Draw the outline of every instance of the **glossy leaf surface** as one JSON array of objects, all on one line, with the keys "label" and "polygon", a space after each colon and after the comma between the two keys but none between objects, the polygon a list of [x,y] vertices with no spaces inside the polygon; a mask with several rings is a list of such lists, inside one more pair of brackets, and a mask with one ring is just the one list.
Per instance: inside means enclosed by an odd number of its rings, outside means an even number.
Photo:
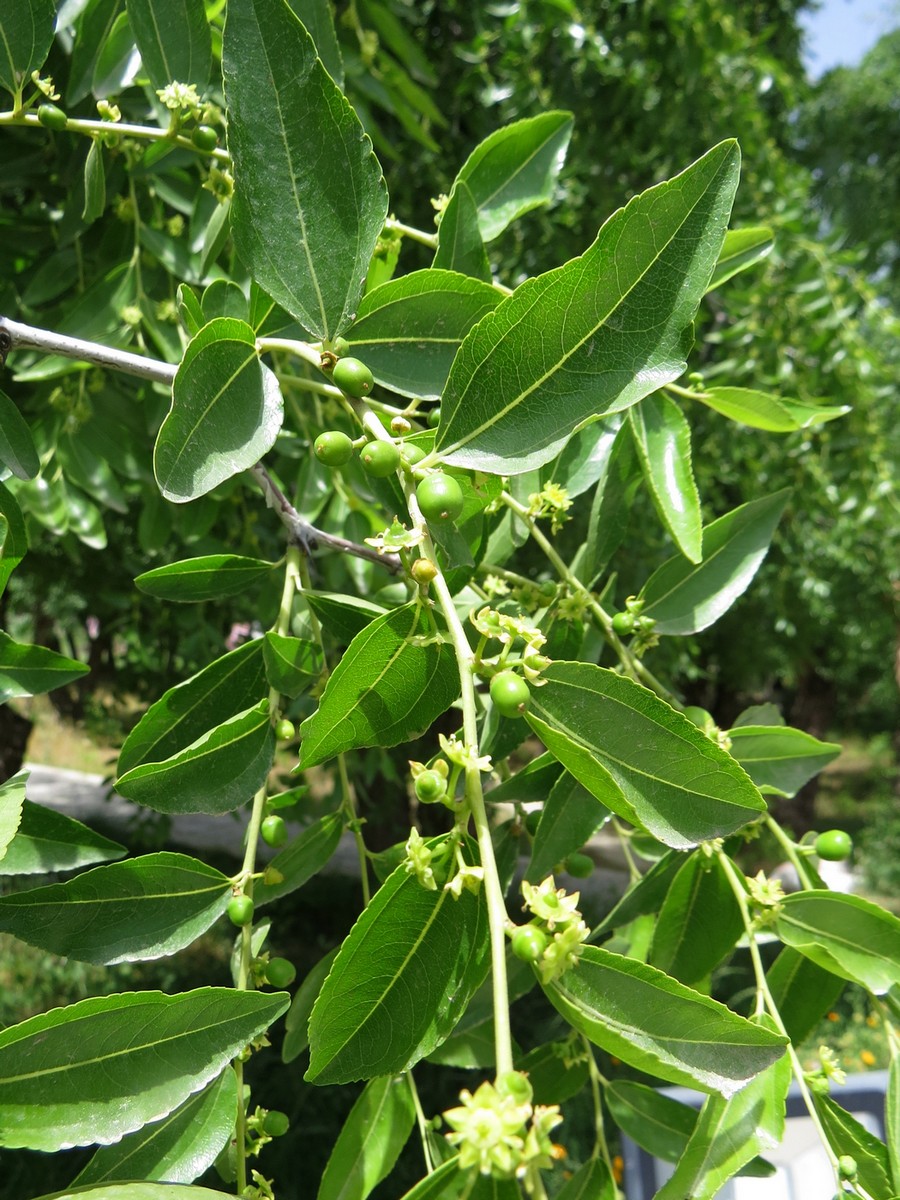
[{"label": "glossy leaf surface", "polygon": [[627,408],[683,372],[692,338],[691,321],[711,275],[737,183],[739,156],[735,142],[724,142],[674,179],[638,196],[606,222],[592,246],[581,257],[524,283],[468,334],[454,362],[443,398],[436,447],[448,462],[502,474],[519,474],[551,460],[578,425],[587,419]]},{"label": "glossy leaf surface", "polygon": [[457,900],[439,885],[437,891],[429,891],[401,866],[396,869],[365,909],[344,942],[316,1002],[309,1022],[310,1065],[305,1078],[321,1084],[345,1082],[401,1072],[435,1049],[452,1030],[484,976],[488,965],[487,912],[482,891],[477,897],[465,889]]},{"label": "glossy leaf surface", "polygon": [[829,891],[813,890],[786,896],[774,925],[779,937],[826,970],[881,995],[900,982],[900,920],[883,908],[858,896]]},{"label": "glossy leaf surface", "polygon": [[617,1200],[618,1189],[608,1168],[601,1158],[597,1157],[589,1160],[567,1181],[557,1196],[557,1200]]},{"label": "glossy leaf surface", "polygon": [[15,568],[29,549],[25,523],[20,507],[10,491],[0,482],[0,596],[2,596],[9,578]]},{"label": "glossy leaf surface", "polygon": [[723,243],[709,287],[712,290],[738,273],[756,264],[770,253],[774,245],[774,238],[771,228],[762,226],[728,230]]},{"label": "glossy leaf surface", "polygon": [[42,694],[71,682],[88,673],[89,668],[84,664],[42,646],[17,642],[0,630],[0,704],[12,698]]},{"label": "glossy leaf surface", "polygon": [[817,405],[771,395],[751,389],[724,386],[710,388],[697,394],[696,399],[721,414],[738,423],[757,429],[779,433],[814,427],[845,415],[851,410],[847,405]]},{"label": "glossy leaf surface", "polygon": [[32,71],[41,68],[53,42],[56,13],[52,0],[17,0],[13,3],[4,4],[0,13],[0,85],[16,96],[23,87],[29,83]]},{"label": "glossy leaf surface", "polygon": [[717,859],[709,860],[698,852],[686,860],[673,881],[660,911],[648,962],[687,985],[697,983],[725,958],[733,948],[743,929],[742,917],[725,874]]},{"label": "glossy leaf surface", "polygon": [[765,809],[764,802],[744,770],[693,725],[652,692],[610,670],[583,663],[553,663],[544,673],[545,686],[534,690],[526,719],[553,755],[598,799],[627,820],[635,820],[666,844],[679,850],[737,830]]},{"label": "glossy leaf surface", "polygon": [[269,630],[264,637],[264,657],[267,678],[271,687],[282,694],[292,698],[308,690],[313,679],[319,674],[322,664],[321,653],[315,644],[306,640],[282,635]]},{"label": "glossy leaf surface", "polygon": [[[10,844],[17,835],[22,819],[26,785],[30,773],[24,769],[0,785],[0,862],[6,858]],[[4,863],[0,868],[0,874],[7,874],[6,868]]]},{"label": "glossy leaf surface", "polygon": [[390,1173],[412,1129],[415,1119],[415,1108],[407,1078],[389,1076],[371,1080],[355,1102],[334,1145],[319,1188],[317,1200],[364,1200],[376,1185]]},{"label": "glossy leaf surface", "polygon": [[697,1122],[698,1114],[697,1110],[666,1095],[658,1089],[628,1080],[613,1080],[604,1090],[604,1096],[616,1125],[629,1137],[650,1154],[667,1162],[676,1162],[682,1155]]},{"label": "glossy leaf surface", "polygon": [[189,1098],[165,1118],[125,1137],[114,1145],[101,1147],[74,1180],[74,1185],[82,1186],[126,1179],[162,1180],[176,1184],[191,1183],[210,1167],[233,1133],[237,1101],[236,1078],[232,1069],[226,1068],[212,1084]]},{"label": "glossy leaf surface", "polygon": [[889,1155],[887,1146],[851,1114],[827,1095],[813,1094],[815,1108],[830,1141],[839,1149],[838,1153],[851,1155],[857,1162],[859,1183],[875,1200],[893,1200],[896,1191],[892,1185]]},{"label": "glossy leaf surface", "polygon": [[789,491],[781,491],[740,506],[704,528],[702,540],[702,562],[696,565],[688,563],[679,555],[662,564],[649,579],[641,594],[645,601],[644,613],[656,621],[656,633],[673,635],[684,635],[702,631],[721,617],[747,589],[766,555],[776,527],[790,495]]},{"label": "glossy leaf surface", "polygon": [[316,712],[301,725],[301,770],[348,750],[374,746],[393,746],[426,729],[456,698],[460,689],[453,650],[447,643],[433,638],[423,609],[414,603],[390,611],[372,622],[356,635],[329,679]]},{"label": "glossy leaf surface", "polygon": [[609,818],[609,810],[602,804],[568,772],[564,772],[549,791],[534,840],[531,859],[525,877],[535,884],[554,872],[554,867],[570,853],[580,850],[600,825]]},{"label": "glossy leaf surface", "polygon": [[223,70],[229,117],[228,147],[234,163],[235,189],[230,220],[238,252],[256,281],[315,337],[332,339],[354,320],[371,256],[387,215],[387,194],[380,167],[355,112],[316,56],[314,41],[284,0],[230,0],[224,36]]},{"label": "glossy leaf surface", "polygon": [[804,732],[787,726],[767,727],[750,725],[733,729],[728,733],[731,740],[730,753],[745,769],[758,787],[773,789],[790,797],[841,753],[839,744],[823,742]]},{"label": "glossy leaf surface", "polygon": [[0,897],[0,929],[46,951],[80,961],[102,964],[151,959],[172,954],[195,940],[224,912],[231,893],[230,880],[217,870],[181,853],[160,852],[89,870],[71,880]]},{"label": "glossy leaf surface", "polygon": [[232,476],[253,466],[273,445],[283,418],[283,402],[278,382],[272,371],[261,363],[256,348],[254,330],[244,322],[221,316],[206,324],[190,342],[174,379],[172,405],[159,431],[154,451],[154,472],[163,497],[178,504],[198,498]]},{"label": "glossy leaf surface", "polygon": [[630,1065],[662,1079],[729,1097],[783,1056],[786,1039],[750,1023],[721,1004],[690,989],[652,967],[593,946],[587,946],[576,967],[543,989],[555,1007],[586,1038]]},{"label": "glossy leaf surface", "polygon": [[[161,1119],[219,1074],[238,1051],[264,1030],[287,1008],[289,996],[210,987],[172,996],[157,992],[137,992],[89,999],[36,1016],[0,1032],[0,1123],[3,1145],[53,1151],[67,1146],[111,1143],[153,1121]],[[97,1095],[105,1100],[104,1121],[97,1121]]]},{"label": "glossy leaf surface", "polygon": [[676,402],[662,393],[654,393],[630,409],[628,415],[640,463],[660,519],[685,557],[695,564],[701,559],[701,521],[700,502],[691,466],[691,434],[690,427]]},{"label": "glossy leaf surface", "polygon": [[160,599],[184,602],[194,602],[220,599],[241,593],[269,576],[276,564],[237,555],[219,554],[190,559],[151,569],[135,578],[135,584],[141,591]]},{"label": "glossy leaf surface", "polygon": [[472,192],[464,181],[457,180],[452,189],[438,227],[438,246],[432,267],[455,271],[490,283],[491,277],[490,265],[479,226],[478,212]]},{"label": "glossy leaf surface", "polygon": [[821,967],[791,946],[785,946],[766,973],[767,982],[787,1033],[795,1045],[800,1045],[813,1031],[827,1012],[833,1008],[845,986],[844,980]]},{"label": "glossy leaf surface", "polygon": [[65,871],[124,856],[126,852],[125,847],[97,833],[73,818],[25,799],[22,808],[21,817],[16,834],[0,864],[0,875],[45,874]]},{"label": "glossy leaf surface", "polygon": [[21,479],[31,479],[40,471],[40,463],[30,429],[15,404],[4,392],[0,390],[0,466],[5,466],[16,476]]},{"label": "glossy leaf surface", "polygon": [[209,81],[211,61],[211,35],[203,0],[127,0],[127,11],[144,67],[154,89],[161,89],[175,81],[185,84],[194,84],[201,96]]}]

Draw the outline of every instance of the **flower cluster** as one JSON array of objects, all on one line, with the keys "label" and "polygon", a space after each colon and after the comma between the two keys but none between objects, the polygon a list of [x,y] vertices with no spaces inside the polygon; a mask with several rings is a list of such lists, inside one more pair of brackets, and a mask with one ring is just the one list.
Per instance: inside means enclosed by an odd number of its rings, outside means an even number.
[{"label": "flower cluster", "polygon": [[781,908],[781,903],[784,898],[784,891],[780,880],[769,880],[761,869],[754,878],[748,880],[748,889],[751,900],[756,910],[755,921],[760,927],[774,923]]},{"label": "flower cluster", "polygon": [[539,1170],[552,1165],[553,1147],[549,1132],[563,1120],[557,1106],[532,1106],[532,1088],[523,1073],[511,1072],[498,1079],[496,1085],[485,1080],[473,1094],[464,1089],[460,1095],[461,1105],[443,1113],[444,1119],[453,1131],[446,1136],[450,1143],[459,1147],[459,1165],[463,1170],[477,1168],[480,1173],[499,1179],[519,1179],[524,1181],[527,1189],[531,1192]]},{"label": "flower cluster", "polygon": [[379,554],[394,553],[417,546],[423,541],[424,535],[423,530],[409,530],[395,517],[390,527],[378,535],[364,539],[367,544],[375,548]]},{"label": "flower cluster", "polygon": [[529,495],[529,515],[535,519],[545,518],[549,517],[551,521],[551,530],[554,535],[559,532],[565,522],[569,520],[568,511],[573,502],[569,496],[566,488],[551,482],[545,485],[542,491]]},{"label": "flower cluster", "polygon": [[521,885],[525,902],[525,906],[545,929],[548,936],[548,945],[535,965],[544,984],[560,977],[577,962],[590,931],[577,908],[581,893],[566,894],[564,889],[555,887],[554,879],[551,875],[536,887],[524,880]]}]

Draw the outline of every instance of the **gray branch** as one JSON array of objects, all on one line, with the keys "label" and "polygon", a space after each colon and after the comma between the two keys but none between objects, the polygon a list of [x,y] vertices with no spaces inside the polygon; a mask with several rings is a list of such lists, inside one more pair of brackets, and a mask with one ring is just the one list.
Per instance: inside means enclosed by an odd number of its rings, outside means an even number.
[{"label": "gray branch", "polygon": [[[0,315],[0,364],[5,364],[7,355],[16,350],[34,350],[48,354],[56,354],[86,362],[150,381],[172,386],[178,367],[169,363],[23,324]],[[379,564],[392,573],[399,573],[402,565],[398,556],[379,553],[373,549],[319,529],[303,519],[291,504],[263,465],[259,463],[249,470],[265,496],[267,504],[274,509],[297,545],[308,555],[313,548],[320,545]]]}]

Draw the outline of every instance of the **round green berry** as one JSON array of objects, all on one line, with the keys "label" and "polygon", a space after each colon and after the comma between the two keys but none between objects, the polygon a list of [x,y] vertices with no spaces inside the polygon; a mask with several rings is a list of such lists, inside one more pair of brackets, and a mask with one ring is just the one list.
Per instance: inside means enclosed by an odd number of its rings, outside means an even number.
[{"label": "round green berry", "polygon": [[50,103],[45,103],[40,105],[37,111],[37,116],[40,123],[45,127],[55,130],[62,130],[66,128],[68,119],[64,111],[55,105]]},{"label": "round green berry", "polygon": [[275,957],[270,959],[265,968],[265,979],[272,986],[280,989],[288,987],[295,980],[297,973],[295,966],[288,959],[281,957]]},{"label": "round green berry", "polygon": [[265,817],[261,824],[260,833],[263,840],[266,844],[274,848],[283,846],[289,838],[289,831],[283,818],[275,814]]},{"label": "round green berry", "polygon": [[374,377],[368,367],[358,359],[351,357],[341,357],[335,364],[332,377],[335,385],[349,396],[356,398],[362,398],[370,393],[374,385]]},{"label": "round green berry", "polygon": [[192,131],[191,140],[194,146],[201,151],[209,153],[216,149],[218,142],[218,134],[214,128],[205,124],[201,124]]},{"label": "round green berry", "polygon": [[439,471],[426,476],[417,486],[416,495],[419,506],[426,521],[441,524],[453,523],[459,516],[464,506],[463,492],[458,482],[452,477]]},{"label": "round green berry", "polygon": [[424,803],[432,803],[441,799],[447,788],[446,780],[438,772],[431,770],[425,770],[418,775],[415,780],[415,790],[417,798]]},{"label": "round green berry", "polygon": [[548,944],[547,935],[540,929],[532,924],[516,928],[511,937],[511,946],[513,954],[518,958],[527,962],[536,962],[543,956]]},{"label": "round green berry", "polygon": [[405,442],[401,449],[401,455],[402,459],[409,467],[413,467],[425,457],[425,452],[421,447],[414,443],[410,442]]},{"label": "round green berry", "polygon": [[852,840],[844,830],[831,830],[819,834],[814,843],[815,852],[819,858],[828,861],[845,861],[850,855],[853,848]]},{"label": "round green berry", "polygon": [[253,921],[254,909],[254,902],[249,896],[241,894],[233,897],[229,900],[226,911],[230,921],[236,926],[241,927],[249,925]]},{"label": "round green berry", "polygon": [[314,449],[317,458],[325,465],[329,467],[340,467],[349,462],[353,455],[353,443],[349,436],[341,431],[332,430],[321,433],[315,440]]},{"label": "round green berry", "polygon": [[345,357],[349,354],[350,348],[349,342],[344,337],[336,337],[332,344],[332,351],[337,358]]},{"label": "round green berry", "polygon": [[490,685],[490,697],[501,715],[512,718],[523,716],[528,706],[530,698],[530,692],[527,683],[513,671],[505,669],[492,678]]},{"label": "round green berry", "polygon": [[263,1130],[265,1134],[271,1137],[278,1137],[284,1135],[290,1126],[290,1121],[288,1117],[283,1111],[273,1110],[267,1113],[263,1122]]},{"label": "round green berry", "polygon": [[395,443],[378,440],[367,443],[359,454],[364,468],[369,475],[375,478],[385,478],[395,473],[400,464],[400,453]]},{"label": "round green berry", "polygon": [[427,421],[430,428],[437,428],[441,419],[441,406],[437,406],[430,410],[427,417]]},{"label": "round green berry", "polygon": [[282,718],[275,724],[275,734],[277,739],[281,741],[292,741],[296,735],[295,727],[292,721],[286,718]]},{"label": "round green berry", "polygon": [[626,611],[616,612],[612,618],[612,627],[614,632],[620,637],[625,637],[629,636],[634,632],[635,624],[634,616],[629,612]]},{"label": "round green berry", "polygon": [[714,724],[712,716],[702,707],[690,705],[683,710],[683,716],[700,729],[704,731]]},{"label": "round green berry", "polygon": [[438,572],[434,563],[427,559],[421,558],[414,561],[410,569],[410,572],[414,580],[421,585],[426,585],[434,580]]},{"label": "round green berry", "polygon": [[842,1178],[847,1179],[851,1179],[855,1178],[858,1172],[858,1165],[855,1159],[849,1155],[841,1155],[838,1161],[839,1172]]},{"label": "round green berry", "polygon": [[565,861],[565,869],[568,874],[576,878],[586,878],[593,872],[595,864],[591,857],[581,852],[568,855]]}]

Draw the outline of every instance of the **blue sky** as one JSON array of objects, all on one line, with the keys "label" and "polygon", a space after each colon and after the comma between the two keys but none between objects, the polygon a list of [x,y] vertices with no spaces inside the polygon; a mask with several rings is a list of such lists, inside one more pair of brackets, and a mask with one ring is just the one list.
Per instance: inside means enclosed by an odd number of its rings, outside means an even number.
[{"label": "blue sky", "polygon": [[900,5],[894,0],[825,0],[819,10],[802,18],[801,23],[806,31],[807,41],[805,59],[810,76],[815,79],[832,67],[839,65],[855,65],[883,33],[900,25]]}]

